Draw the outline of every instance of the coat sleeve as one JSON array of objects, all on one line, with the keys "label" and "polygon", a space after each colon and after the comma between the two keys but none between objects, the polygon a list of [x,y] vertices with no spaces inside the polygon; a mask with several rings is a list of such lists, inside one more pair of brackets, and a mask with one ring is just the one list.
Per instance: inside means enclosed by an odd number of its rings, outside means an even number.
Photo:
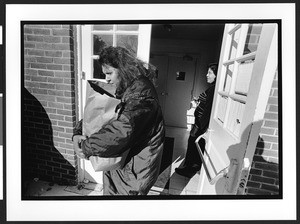
[{"label": "coat sleeve", "polygon": [[214,88],[209,88],[206,92],[206,101],[205,105],[203,109],[203,113],[201,117],[201,121],[199,122],[200,126],[200,129],[204,132],[205,132],[209,125],[210,117],[212,108],[214,92]]},{"label": "coat sleeve", "polygon": [[90,156],[111,157],[116,157],[120,155],[128,149],[129,149],[130,145],[140,138],[142,137],[142,133],[150,126],[154,116],[154,101],[144,100],[146,101],[135,100],[131,100],[125,104],[124,109],[122,113],[118,119],[114,118],[100,129],[97,133],[92,134],[90,137],[83,141],[81,145],[83,152],[88,159]]}]

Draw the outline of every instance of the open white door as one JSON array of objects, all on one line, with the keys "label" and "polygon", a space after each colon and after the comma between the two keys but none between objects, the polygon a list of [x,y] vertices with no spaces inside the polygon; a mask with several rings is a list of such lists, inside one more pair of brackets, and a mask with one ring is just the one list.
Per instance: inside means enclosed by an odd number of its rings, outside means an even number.
[{"label": "open white door", "polygon": [[211,117],[208,131],[203,137],[206,141],[205,151],[202,155],[205,162],[203,163],[200,175],[200,182],[198,188],[198,194],[243,194],[255,150],[256,145],[271,88],[272,83],[277,67],[277,61],[278,57],[277,48],[277,24],[226,24],[224,32],[214,99]]},{"label": "open white door", "polygon": [[[108,24],[102,25],[84,25],[78,26],[78,38],[81,39],[79,50],[81,59],[81,66],[79,66],[79,70],[81,70],[82,77],[80,77],[79,87],[80,91],[80,102],[79,102],[81,113],[82,114],[85,105],[87,81],[95,79],[105,82],[105,78],[101,72],[101,68],[97,65],[96,61],[98,58],[97,53],[102,48],[106,46],[121,46],[131,50],[136,53],[137,57],[146,62],[149,62],[151,30],[151,24]],[[88,160],[79,159],[79,181],[87,180],[96,183],[102,183],[102,172],[94,172],[91,164]]]}]

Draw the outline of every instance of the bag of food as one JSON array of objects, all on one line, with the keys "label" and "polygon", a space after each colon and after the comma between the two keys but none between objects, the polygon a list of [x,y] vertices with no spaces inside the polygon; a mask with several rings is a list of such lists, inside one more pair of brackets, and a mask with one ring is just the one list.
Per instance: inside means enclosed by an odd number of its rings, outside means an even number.
[{"label": "bag of food", "polygon": [[[115,98],[113,94],[115,90],[114,86],[100,81],[94,81],[89,80],[87,84],[86,93],[86,102],[84,110],[83,121],[82,127],[83,135],[90,137],[94,133],[100,130],[105,123],[117,116],[115,109],[116,107],[121,101]],[[123,167],[127,155],[130,150],[126,150],[120,157],[107,158],[96,156],[90,156],[89,159],[95,171],[105,171],[118,169]]]}]

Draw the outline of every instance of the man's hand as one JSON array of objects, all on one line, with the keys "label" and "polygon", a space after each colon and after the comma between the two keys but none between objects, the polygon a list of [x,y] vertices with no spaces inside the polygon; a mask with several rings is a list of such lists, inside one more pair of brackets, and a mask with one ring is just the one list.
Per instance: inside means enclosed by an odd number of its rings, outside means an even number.
[{"label": "man's hand", "polygon": [[85,159],[85,156],[82,151],[81,146],[81,142],[86,139],[86,136],[79,135],[75,135],[73,138],[73,145],[75,152],[77,155],[79,157],[83,159]]}]

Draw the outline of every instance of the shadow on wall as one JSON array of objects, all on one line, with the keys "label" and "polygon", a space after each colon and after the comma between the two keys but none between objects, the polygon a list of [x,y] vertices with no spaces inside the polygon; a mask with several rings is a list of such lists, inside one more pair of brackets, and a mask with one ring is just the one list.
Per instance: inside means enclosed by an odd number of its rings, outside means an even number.
[{"label": "shadow on wall", "polygon": [[[76,173],[75,169],[63,156],[56,148],[53,141],[53,134],[52,125],[47,113],[42,104],[25,88],[23,88],[23,100],[22,123],[22,147],[21,151],[22,185],[22,197],[26,196],[30,189],[28,189],[33,179],[37,179],[54,183],[61,185],[76,185]],[[69,178],[73,175],[73,180]]]},{"label": "shadow on wall", "polygon": [[[280,194],[280,190],[279,185],[280,185],[279,174],[279,164],[273,162],[267,161],[263,155],[264,154],[266,143],[265,145],[264,139],[259,136],[258,141],[258,145],[256,149],[250,174],[250,178],[249,178],[246,190],[246,194],[253,195],[253,194],[260,195],[276,195]],[[278,156],[276,151],[272,152],[276,154],[273,156]]]},{"label": "shadow on wall", "polygon": [[253,158],[253,162],[248,179],[247,186],[245,184],[247,180],[241,179],[242,181],[238,183],[240,180],[236,177],[240,177],[237,173],[241,171],[242,168],[245,151],[240,149],[246,149],[249,138],[249,132],[255,129],[260,130],[262,124],[262,120],[254,123],[246,128],[241,137],[241,141],[237,144],[231,145],[227,150],[227,154],[230,161],[228,172],[225,177],[219,178],[215,185],[215,189],[217,194],[233,194],[235,187],[238,184],[242,187],[245,187],[245,195],[274,195],[278,194],[279,190],[278,169],[278,164],[267,161],[263,158],[262,154],[264,150],[264,141],[259,135],[257,143],[260,145],[260,148],[256,148],[255,154]]}]

